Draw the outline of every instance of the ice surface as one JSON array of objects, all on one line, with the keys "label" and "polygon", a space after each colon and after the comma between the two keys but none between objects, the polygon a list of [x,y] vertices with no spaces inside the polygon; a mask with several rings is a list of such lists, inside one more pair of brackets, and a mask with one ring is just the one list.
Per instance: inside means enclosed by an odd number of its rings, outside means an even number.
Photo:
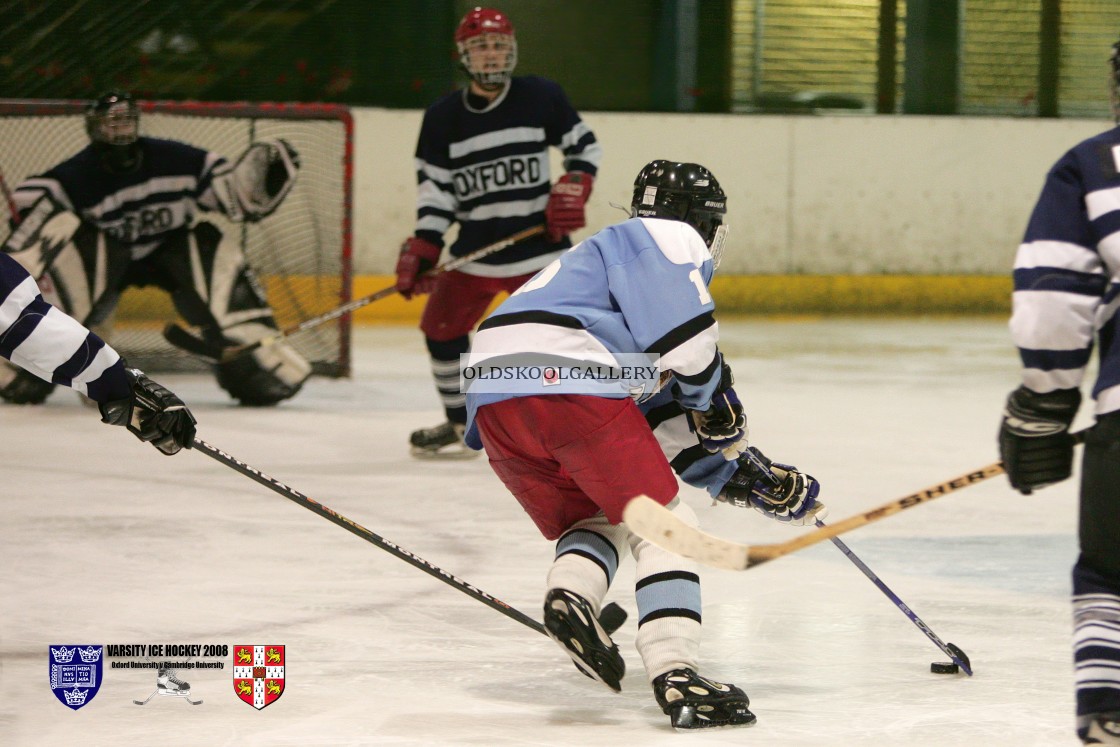
[{"label": "ice surface", "polygon": [[[619,696],[579,674],[552,641],[197,452],[166,458],[122,430],[108,428],[69,391],[58,391],[43,408],[0,407],[4,433],[0,581],[0,745],[574,745],[881,745],[1074,745],[1068,573],[1075,557],[1076,485],[1074,480],[1022,498],[1000,476],[844,535],[849,546],[937,635],[970,655],[975,677],[932,675],[929,664],[947,657],[828,541],[742,573],[704,570],[703,674],[743,686],[759,719],[751,728],[675,735],[654,702],[636,653],[632,564],[624,564],[609,597],[632,613],[617,637],[629,667]],[[795,464],[819,478],[835,521],[997,461],[995,437],[1002,400],[1018,380],[1018,362],[1002,319],[901,320],[723,321],[722,338],[749,414],[752,442],[773,459]],[[420,333],[406,328],[363,328],[357,331],[355,375],[350,381],[313,380],[296,399],[274,409],[240,409],[206,376],[157,377],[192,405],[202,438],[538,620],[551,550],[482,460],[434,463],[409,458],[408,433],[441,420]],[[166,698],[135,706],[155,688],[151,670],[110,670],[93,702],[76,712],[62,706],[48,688],[47,646],[60,643],[270,643],[287,645],[286,689],[281,699],[258,713],[233,696],[230,669],[182,671],[201,707]],[[709,531],[753,543],[782,542],[802,532],[711,501],[690,487],[683,492]]]}]

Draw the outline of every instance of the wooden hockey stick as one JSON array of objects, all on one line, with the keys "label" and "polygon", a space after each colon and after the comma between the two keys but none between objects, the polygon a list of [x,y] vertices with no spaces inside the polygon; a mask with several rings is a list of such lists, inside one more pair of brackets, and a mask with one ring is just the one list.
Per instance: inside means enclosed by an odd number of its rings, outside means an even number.
[{"label": "wooden hockey stick", "polygon": [[[525,614],[467,582],[453,575],[307,496],[199,438],[195,438],[192,447],[282,496],[305,508],[408,563],[518,622],[542,634],[546,634],[544,626]],[[600,624],[611,634],[620,627],[627,618],[626,611],[613,602],[604,606],[600,614]]]},{"label": "wooden hockey stick", "polygon": [[[816,544],[857,528],[978,483],[1005,472],[1002,462],[995,462],[870,510],[809,532],[786,542],[752,546],[715,537],[685,523],[669,510],[646,496],[640,496],[630,501],[625,508],[623,520],[636,534],[668,550],[710,566],[730,570],[744,570]],[[1075,444],[1082,444],[1086,430],[1071,433]]]},{"label": "wooden hockey stick", "polygon": [[[240,357],[259,348],[271,345],[289,336],[338,318],[345,314],[397,293],[396,285],[387,287],[367,296],[352,300],[330,311],[311,317],[251,343],[224,347],[220,347],[198,337],[177,323],[169,323],[164,327],[163,336],[171,344],[190,353],[214,362],[225,363]],[[451,259],[424,273],[422,277],[429,277],[453,270],[502,250],[526,239],[544,233],[546,227],[541,225],[529,228],[463,256]]]}]

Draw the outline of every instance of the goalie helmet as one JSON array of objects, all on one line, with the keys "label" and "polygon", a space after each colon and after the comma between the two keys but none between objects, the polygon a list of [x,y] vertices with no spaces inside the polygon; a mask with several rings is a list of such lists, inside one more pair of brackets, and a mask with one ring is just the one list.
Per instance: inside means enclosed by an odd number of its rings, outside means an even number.
[{"label": "goalie helmet", "polygon": [[136,102],[130,93],[119,91],[109,91],[87,106],[85,114],[86,130],[93,146],[103,153],[107,166],[114,171],[127,171],[135,167],[139,160],[139,110]]},{"label": "goalie helmet", "polygon": [[727,226],[722,225],[726,211],[726,195],[710,171],[699,164],[655,160],[646,165],[636,177],[631,205],[631,217],[650,217],[682,221],[695,228],[708,247],[715,267],[719,264],[723,250],[723,241]]},{"label": "goalie helmet", "polygon": [[517,62],[517,45],[513,26],[507,15],[494,9],[477,7],[467,13],[460,22],[454,36],[460,57],[460,64],[469,77],[485,91],[495,91],[505,86],[510,79]]}]

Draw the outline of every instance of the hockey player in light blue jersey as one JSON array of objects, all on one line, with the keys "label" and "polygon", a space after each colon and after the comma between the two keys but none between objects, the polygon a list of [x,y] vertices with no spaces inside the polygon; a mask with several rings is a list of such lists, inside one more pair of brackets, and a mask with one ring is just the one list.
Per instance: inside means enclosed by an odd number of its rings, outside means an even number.
[{"label": "hockey player in light blue jersey", "polygon": [[[1081,404],[1081,387],[1095,346],[1099,354],[1099,370],[1092,388],[1097,423],[1085,434],[1080,487],[1079,557],[1073,569],[1074,648],[1077,731],[1085,744],[1120,744],[1120,540],[1116,517],[1120,507],[1120,159],[1120,126],[1075,145],[1050,169],[1015,258],[1011,332],[1023,364],[1022,385],[1009,395],[998,434],[1002,459],[1012,486],[1024,494],[1070,477],[1075,443],[1068,430]],[[1116,122],[1120,123],[1120,41],[1113,48],[1110,73]]]},{"label": "hockey player in light blue jersey", "polygon": [[[544,614],[546,629],[585,674],[619,691],[626,666],[616,645],[596,621],[600,605],[627,550],[636,557],[637,645],[657,701],[677,729],[754,723],[746,694],[739,688],[697,675],[701,614],[699,578],[695,564],[632,535],[621,519],[627,501],[646,494],[695,524],[696,514],[679,499],[675,470],[685,480],[734,505],[756,507],[771,517],[799,525],[824,515],[816,480],[792,467],[772,463],[746,442],[746,416],[718,346],[718,327],[708,286],[723,251],[725,194],[711,173],[701,165],[657,160],[644,167],[635,181],[631,219],[603,230],[573,248],[529,280],[481,325],[462,369],[468,410],[467,445],[485,449],[492,467],[548,540],[557,540],[556,558],[548,574]],[[657,361],[652,373],[641,362]]]},{"label": "hockey player in light blue jersey", "polygon": [[5,254],[0,253],[0,355],[43,380],[70,387],[98,403],[103,422],[123,426],[143,441],[150,442],[164,454],[172,455],[193,444],[196,420],[180,399],[136,369],[127,369],[117,352],[79,323],[46,302],[40,294],[34,280],[20,264]]}]

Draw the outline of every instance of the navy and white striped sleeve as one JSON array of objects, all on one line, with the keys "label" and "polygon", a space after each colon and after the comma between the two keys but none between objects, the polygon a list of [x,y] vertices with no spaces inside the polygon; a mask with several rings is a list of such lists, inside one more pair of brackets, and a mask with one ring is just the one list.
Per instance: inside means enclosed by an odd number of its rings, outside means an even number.
[{"label": "navy and white striped sleeve", "polygon": [[565,171],[579,171],[596,175],[602,159],[602,148],[594,133],[581,118],[559,85],[549,81],[553,87],[554,104],[556,113],[547,129],[547,134],[550,144],[560,149],[563,154],[563,163]]},{"label": "navy and white striped sleeve", "polygon": [[449,144],[441,129],[435,121],[436,115],[430,110],[425,113],[419,137],[414,161],[418,186],[416,235],[438,246],[443,247],[443,236],[455,220],[458,201],[452,180]]},{"label": "navy and white striped sleeve", "polygon": [[19,263],[6,254],[0,254],[0,355],[42,379],[70,387],[96,401],[103,402],[129,397],[130,387],[120,356],[93,333],[43,299],[34,280]]},{"label": "navy and white striped sleeve", "polygon": [[1030,390],[1043,393],[1080,386],[1090,359],[1094,341],[1096,317],[1109,281],[1095,239],[1093,222],[1120,217],[1120,187],[1097,190],[1087,189],[1077,156],[1071,151],[1051,169],[1027,227],[1024,239],[1017,252],[1014,267],[1013,311],[1010,326],[1013,340],[1018,348],[1024,369],[1023,382]]}]

